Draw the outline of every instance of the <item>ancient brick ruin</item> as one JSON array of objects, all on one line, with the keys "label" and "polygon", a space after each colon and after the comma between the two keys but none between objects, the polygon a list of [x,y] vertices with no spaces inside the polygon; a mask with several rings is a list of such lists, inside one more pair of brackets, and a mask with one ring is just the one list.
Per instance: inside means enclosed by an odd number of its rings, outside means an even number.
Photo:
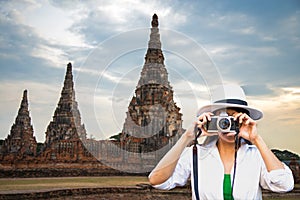
[{"label": "ancient brick ruin", "polygon": [[5,160],[12,161],[22,159],[30,159],[30,157],[36,156],[37,152],[37,143],[31,123],[31,118],[29,113],[27,93],[27,90],[24,89],[23,96],[19,110],[16,118],[14,123],[11,128],[10,133],[3,143],[1,147],[0,155],[0,159]]},{"label": "ancient brick ruin", "polygon": [[148,49],[145,57],[145,61],[137,87],[135,91],[135,96],[133,96],[129,105],[127,114],[121,136],[121,141],[124,149],[133,152],[153,152],[167,145],[171,142],[171,146],[177,141],[179,136],[183,133],[182,124],[182,114],[173,99],[173,91],[168,80],[168,74],[164,64],[164,56],[162,52],[158,24],[158,18],[155,13],[152,20],[152,25],[150,37],[148,44]]},{"label": "ancient brick ruin", "polygon": [[[112,175],[128,173],[143,173],[151,171],[164,154],[172,147],[183,133],[182,122],[182,115],[179,108],[174,101],[172,88],[168,80],[168,74],[164,62],[164,56],[162,51],[158,26],[158,18],[155,14],[152,19],[152,26],[143,68],[133,96],[129,104],[124,124],[120,134],[112,140],[103,140],[87,139],[85,126],[81,121],[81,117],[75,97],[75,93],[71,63],[68,63],[61,95],[52,119],[46,130],[44,143],[39,145],[35,139],[28,106],[27,90],[25,90],[17,116],[8,136],[0,145],[0,177],[26,177],[59,176]],[[295,181],[299,183],[299,163],[294,161],[289,163],[295,177]]]},{"label": "ancient brick ruin", "polygon": [[46,131],[46,140],[43,147],[42,151],[42,155],[40,157],[46,161],[49,160],[54,160],[57,162],[75,162],[80,160],[83,161],[95,161],[94,157],[90,154],[84,146],[82,141],[86,141],[86,131],[84,125],[85,124],[81,124],[81,118],[80,113],[78,108],[78,104],[75,99],[75,94],[71,63],[68,63],[64,83],[59,101],[56,109],[54,113],[53,120],[49,124]]},{"label": "ancient brick ruin", "polygon": [[113,169],[117,169],[124,172],[149,172],[157,163],[161,158],[175,143],[183,132],[182,125],[182,114],[173,99],[173,91],[168,80],[168,74],[164,64],[164,57],[162,52],[158,24],[158,18],[155,13],[152,20],[152,26],[145,61],[137,87],[128,107],[127,116],[124,123],[123,129],[118,140],[101,140],[87,139],[85,127],[82,123],[80,114],[75,97],[75,93],[71,63],[68,64],[60,98],[53,116],[53,120],[49,124],[46,130],[46,138],[44,143],[37,149],[37,144],[33,134],[33,130],[29,116],[27,96],[27,91],[25,91],[19,112],[10,134],[1,147],[0,167],[6,170],[4,174],[11,176],[18,176],[22,174],[26,174],[23,170],[28,170],[27,174],[36,173],[35,176],[58,175],[61,173],[74,175],[77,168],[85,172],[76,174],[79,175],[87,174],[116,173]]}]

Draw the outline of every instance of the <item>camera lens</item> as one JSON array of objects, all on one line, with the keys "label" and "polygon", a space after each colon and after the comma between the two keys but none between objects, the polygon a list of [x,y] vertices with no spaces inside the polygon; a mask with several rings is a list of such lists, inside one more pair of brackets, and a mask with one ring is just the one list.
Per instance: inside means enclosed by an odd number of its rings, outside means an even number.
[{"label": "camera lens", "polygon": [[228,118],[223,118],[219,120],[219,124],[218,124],[220,128],[221,129],[225,130],[229,128],[230,126],[230,122]]}]

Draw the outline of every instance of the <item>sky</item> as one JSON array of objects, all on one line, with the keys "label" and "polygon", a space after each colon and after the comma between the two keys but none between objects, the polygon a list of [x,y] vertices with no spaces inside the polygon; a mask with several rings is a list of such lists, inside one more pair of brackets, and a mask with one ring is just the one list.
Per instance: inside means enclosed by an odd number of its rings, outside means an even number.
[{"label": "sky", "polygon": [[35,136],[38,142],[44,142],[46,129],[52,118],[60,96],[67,64],[72,62],[76,97],[81,115],[89,137],[97,139],[105,139],[112,135],[119,133],[122,129],[129,103],[135,91],[143,65],[149,39],[152,14],[157,13],[159,20],[160,36],[169,80],[174,92],[174,100],[181,109],[184,129],[188,127],[194,119],[198,108],[210,102],[210,88],[219,83],[228,83],[239,84],[244,88],[249,104],[263,111],[265,117],[258,121],[258,131],[270,148],[285,149],[300,154],[299,136],[300,132],[300,22],[300,2],[296,0],[276,1],[272,0],[258,1],[218,1],[214,0],[202,1],[191,0],[183,1],[158,1],[124,0],[100,1],[19,0],[17,1],[0,1],[0,139],[5,139],[8,135],[17,115],[24,89],[28,89],[29,109]]}]

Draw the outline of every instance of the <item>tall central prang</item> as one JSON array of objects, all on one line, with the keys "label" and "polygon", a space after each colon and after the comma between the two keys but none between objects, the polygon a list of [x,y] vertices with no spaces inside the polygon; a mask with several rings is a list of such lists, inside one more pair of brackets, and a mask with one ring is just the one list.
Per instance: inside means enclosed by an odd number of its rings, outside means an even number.
[{"label": "tall central prang", "polygon": [[135,91],[135,94],[132,98],[129,105],[127,114],[121,135],[121,144],[123,148],[131,152],[151,152],[159,149],[167,145],[170,145],[170,141],[175,142],[183,132],[182,125],[182,114],[180,113],[180,109],[173,100],[173,91],[168,80],[168,73],[164,64],[164,56],[162,51],[158,24],[158,16],[154,13],[152,20],[150,38],[144,64],[138,84]]}]

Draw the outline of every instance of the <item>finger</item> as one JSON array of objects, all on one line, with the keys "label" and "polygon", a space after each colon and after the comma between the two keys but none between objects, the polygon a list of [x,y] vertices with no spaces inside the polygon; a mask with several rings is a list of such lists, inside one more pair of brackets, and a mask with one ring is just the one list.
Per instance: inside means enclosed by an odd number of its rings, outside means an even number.
[{"label": "finger", "polygon": [[201,129],[203,132],[204,128],[204,125],[207,123],[205,122],[198,122],[197,125],[198,129]]},{"label": "finger", "polygon": [[239,119],[239,123],[242,124],[244,120],[245,121],[249,119],[249,116],[247,114],[243,113],[244,114],[240,115]]},{"label": "finger", "polygon": [[211,115],[213,115],[213,113],[207,112],[209,113],[204,113],[198,117],[198,121],[202,123],[203,124],[207,123],[207,121],[211,121]]},{"label": "finger", "polygon": [[252,121],[249,117],[244,123],[246,124],[244,125],[249,125]]},{"label": "finger", "polygon": [[214,114],[210,112],[209,112],[205,114],[207,115],[206,116],[209,122],[210,120],[211,122],[211,116],[215,115]]},{"label": "finger", "polygon": [[234,120],[237,121],[243,113],[239,112],[241,113],[238,113],[234,114]]},{"label": "finger", "polygon": [[214,114],[209,112],[210,113],[205,113],[206,122],[211,121],[211,116],[215,115]]},{"label": "finger", "polygon": [[246,114],[244,114],[243,120],[245,125],[251,125],[254,124],[252,125],[256,124],[255,120],[254,120],[249,116]]},{"label": "finger", "polygon": [[196,122],[195,121],[196,125],[196,126],[199,130],[202,126],[203,120],[203,116],[201,116],[203,115],[199,116]]},{"label": "finger", "polygon": [[198,117],[199,120],[202,120],[204,117],[209,118],[211,117],[209,116],[215,115],[213,113],[209,112],[205,113],[204,113],[199,116]]}]

